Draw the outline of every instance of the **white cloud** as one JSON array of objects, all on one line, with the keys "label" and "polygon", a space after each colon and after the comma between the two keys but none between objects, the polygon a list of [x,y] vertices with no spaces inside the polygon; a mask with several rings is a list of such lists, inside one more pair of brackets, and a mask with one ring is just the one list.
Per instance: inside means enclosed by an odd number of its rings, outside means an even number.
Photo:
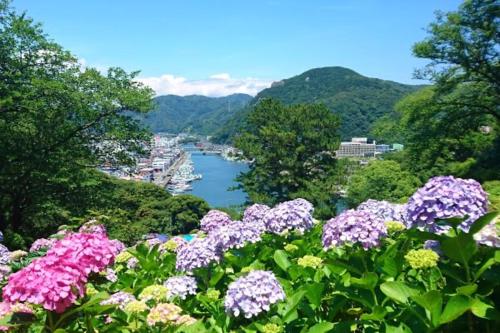
[{"label": "white cloud", "polygon": [[215,97],[225,96],[236,93],[244,93],[254,96],[260,91],[270,86],[273,81],[269,80],[253,78],[233,78],[227,73],[219,73],[210,76],[206,79],[194,80],[190,80],[184,77],[167,74],[156,77],[148,77],[138,78],[137,80],[152,88],[158,95],[162,95],[171,94],[184,96],[189,95],[201,95]]}]

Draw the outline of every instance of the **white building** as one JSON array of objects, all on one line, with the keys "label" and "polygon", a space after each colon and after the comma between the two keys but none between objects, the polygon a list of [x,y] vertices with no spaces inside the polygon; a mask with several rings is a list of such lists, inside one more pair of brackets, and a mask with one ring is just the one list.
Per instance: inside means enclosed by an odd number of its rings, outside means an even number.
[{"label": "white building", "polygon": [[368,138],[352,138],[351,142],[341,142],[339,149],[336,152],[336,158],[351,157],[371,157],[375,156],[376,150],[376,145],[375,141],[368,143]]}]

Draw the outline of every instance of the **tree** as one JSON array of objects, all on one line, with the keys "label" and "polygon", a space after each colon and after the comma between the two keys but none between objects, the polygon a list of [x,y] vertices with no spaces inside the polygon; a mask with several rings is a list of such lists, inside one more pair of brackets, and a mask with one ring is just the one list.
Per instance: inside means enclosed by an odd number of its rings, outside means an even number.
[{"label": "tree", "polygon": [[200,225],[200,221],[205,214],[209,211],[210,207],[203,199],[190,195],[179,195],[177,196],[173,196],[166,202],[166,206],[169,211],[170,219],[170,225],[163,227],[163,232],[174,234],[184,234],[188,233],[194,229],[198,229]]},{"label": "tree", "polygon": [[128,116],[126,112],[145,112],[151,109],[152,91],[134,80],[138,73],[128,73],[118,68],[112,68],[104,75],[92,68],[82,68],[75,57],[47,38],[42,29],[24,14],[19,15],[9,7],[8,1],[0,0],[0,216],[0,228],[25,236],[33,235],[32,225],[38,225],[40,234],[53,230],[58,225],[68,221],[70,211],[85,207],[78,190],[93,179],[88,177],[90,170],[103,163],[114,165],[130,164],[136,155],[143,152],[150,134]]},{"label": "tree", "polygon": [[438,13],[436,21],[429,26],[429,35],[425,40],[415,44],[413,51],[417,57],[431,59],[430,63],[422,70],[417,72],[417,77],[430,80],[434,85],[404,99],[398,108],[403,112],[402,121],[410,167],[414,171],[428,170],[422,178],[437,174],[449,173],[461,176],[472,176],[482,180],[500,178],[500,138],[498,134],[500,125],[500,50],[500,5],[495,0],[469,0],[464,2],[456,12]]},{"label": "tree", "polygon": [[385,200],[397,203],[406,201],[415,191],[420,184],[419,179],[407,171],[402,170],[399,164],[394,161],[376,160],[371,162],[365,167],[360,169],[354,174],[350,180],[347,193],[348,201],[351,206],[356,206],[368,199]]},{"label": "tree", "polygon": [[251,201],[272,204],[300,196],[317,203],[318,199],[316,193],[328,200],[332,198],[333,185],[330,179],[335,176],[335,151],[339,144],[338,130],[339,126],[339,118],[323,105],[311,105],[303,104],[287,106],[273,99],[264,99],[257,104],[247,118],[247,130],[236,139],[236,146],[241,149],[245,158],[251,160],[249,171],[239,176],[238,180],[249,195]]}]

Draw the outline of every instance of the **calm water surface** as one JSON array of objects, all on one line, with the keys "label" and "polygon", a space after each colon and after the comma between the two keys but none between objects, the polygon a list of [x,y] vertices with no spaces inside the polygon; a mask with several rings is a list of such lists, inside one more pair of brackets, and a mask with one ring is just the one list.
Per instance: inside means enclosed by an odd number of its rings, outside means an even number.
[{"label": "calm water surface", "polygon": [[237,206],[243,204],[246,199],[246,194],[241,190],[229,191],[228,188],[238,185],[233,179],[241,172],[248,171],[248,166],[244,163],[228,161],[217,155],[204,155],[199,151],[190,151],[195,170],[195,173],[200,173],[204,177],[200,180],[194,181],[191,183],[193,190],[187,193],[203,198],[213,207],[222,207]]}]

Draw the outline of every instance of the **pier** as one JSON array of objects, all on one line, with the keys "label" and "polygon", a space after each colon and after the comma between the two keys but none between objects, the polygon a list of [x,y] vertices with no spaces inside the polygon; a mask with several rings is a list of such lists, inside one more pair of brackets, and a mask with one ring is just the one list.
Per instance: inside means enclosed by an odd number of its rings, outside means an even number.
[{"label": "pier", "polygon": [[154,183],[159,186],[164,187],[166,187],[175,173],[181,165],[185,162],[187,157],[187,153],[183,151],[178,159],[165,171],[154,175],[155,176]]}]

